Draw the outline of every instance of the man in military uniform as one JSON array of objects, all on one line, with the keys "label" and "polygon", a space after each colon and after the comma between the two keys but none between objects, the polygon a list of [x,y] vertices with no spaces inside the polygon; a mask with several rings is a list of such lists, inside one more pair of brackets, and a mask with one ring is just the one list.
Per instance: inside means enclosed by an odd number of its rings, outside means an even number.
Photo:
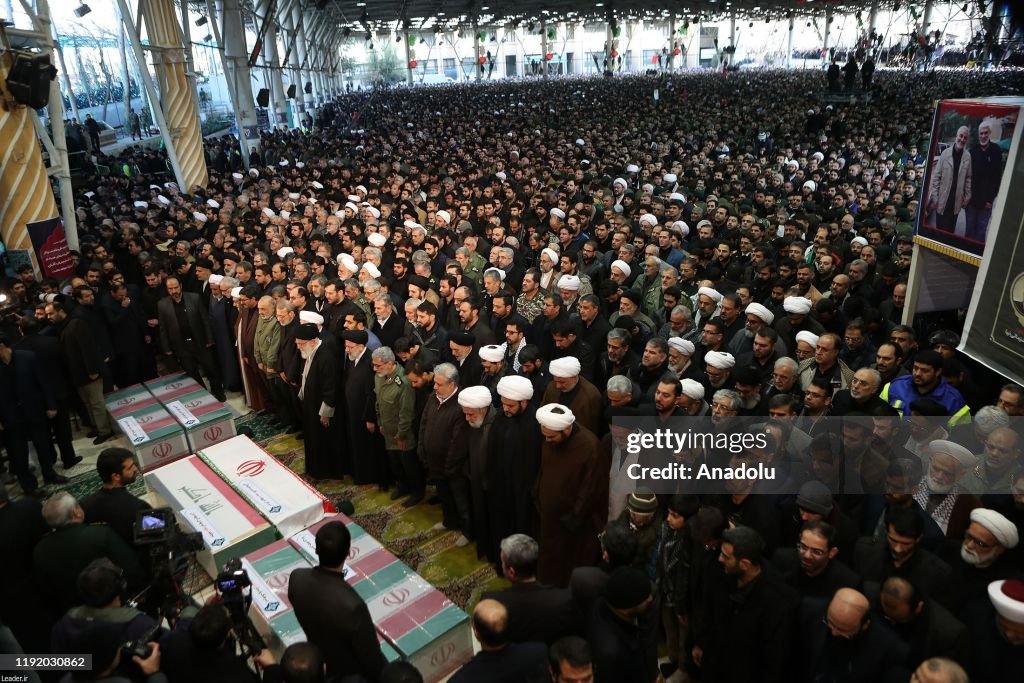
[{"label": "man in military uniform", "polygon": [[413,428],[416,414],[416,400],[414,388],[397,362],[391,348],[381,347],[372,353],[377,424],[366,426],[380,431],[384,439],[387,456],[392,473],[398,483],[391,497],[394,501],[405,495],[409,496],[403,503],[403,507],[411,507],[423,501],[425,487],[422,470],[416,454],[416,434]]}]

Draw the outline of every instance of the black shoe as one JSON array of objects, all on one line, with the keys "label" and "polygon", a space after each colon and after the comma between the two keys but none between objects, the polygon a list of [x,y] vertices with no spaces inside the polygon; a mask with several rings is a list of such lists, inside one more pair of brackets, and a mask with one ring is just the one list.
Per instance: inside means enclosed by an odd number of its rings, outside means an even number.
[{"label": "black shoe", "polygon": [[222,391],[218,394],[213,394],[215,399],[223,403],[227,400],[225,395]]},{"label": "black shoe", "polygon": [[93,445],[99,445],[106,442],[114,437],[114,433],[107,433],[109,434],[101,435],[97,436],[93,441]]},{"label": "black shoe", "polygon": [[348,500],[343,500],[338,502],[336,506],[339,512],[348,516],[354,515],[355,509],[354,504]]},{"label": "black shoe", "polygon": [[439,496],[435,495],[430,497],[427,501],[428,504],[433,505],[437,505],[441,504],[441,500]]},{"label": "black shoe", "polygon": [[72,468],[82,461],[82,456],[78,456],[76,455],[74,459],[69,463],[63,463],[62,466],[65,470]]},{"label": "black shoe", "polygon": [[95,438],[98,436],[98,432],[96,430],[92,430],[88,432],[85,434],[86,438]]},{"label": "black shoe", "polygon": [[410,497],[402,503],[402,506],[406,508],[411,508],[421,503],[424,499],[424,494],[418,494]]},{"label": "black shoe", "polygon": [[56,475],[52,477],[45,479],[47,484],[61,485],[69,483],[70,479],[62,475]]},{"label": "black shoe", "polygon": [[403,489],[402,487],[398,487],[391,493],[390,498],[392,500],[396,500],[400,498],[404,497],[408,495],[408,491]]},{"label": "black shoe", "polygon": [[659,665],[659,667],[662,677],[667,680],[669,678],[678,670],[678,663],[670,660]]}]

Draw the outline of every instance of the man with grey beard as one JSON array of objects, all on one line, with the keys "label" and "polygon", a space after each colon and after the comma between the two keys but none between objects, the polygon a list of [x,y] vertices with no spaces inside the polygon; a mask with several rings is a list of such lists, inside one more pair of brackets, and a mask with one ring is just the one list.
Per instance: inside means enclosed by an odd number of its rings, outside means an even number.
[{"label": "man with grey beard", "polygon": [[961,126],[957,131],[954,143],[942,151],[935,165],[928,194],[928,212],[936,212],[936,228],[951,233],[955,232],[957,219],[961,210],[967,207],[972,195],[972,154],[964,154],[970,133],[967,126]]},{"label": "man with grey beard", "polygon": [[458,395],[457,399],[469,428],[467,443],[469,453],[468,464],[472,510],[470,518],[472,523],[472,532],[465,530],[456,542],[456,546],[461,547],[468,543],[467,535],[476,540],[478,559],[486,556],[493,562],[498,560],[496,549],[485,548],[485,540],[490,538],[487,515],[486,466],[490,428],[496,416],[491,389],[483,385],[464,388]]},{"label": "man with grey beard", "polygon": [[918,487],[914,497],[919,506],[926,511],[950,539],[963,539],[969,523],[969,517],[973,509],[979,506],[979,500],[960,486],[960,482],[976,463],[977,458],[961,445],[945,440],[931,441],[925,449],[929,459],[925,475]]},{"label": "man with grey beard", "polygon": [[889,405],[878,396],[883,385],[880,373],[876,370],[869,368],[861,368],[855,372],[849,388],[835,392],[832,401],[832,414],[842,416],[854,411],[870,415],[876,414],[875,410],[884,409]]},{"label": "man with grey beard", "polygon": [[953,561],[953,584],[958,589],[950,596],[952,612],[956,613],[973,600],[985,597],[987,586],[993,581],[1024,578],[1024,572],[1006,552],[1015,548],[1019,542],[1019,529],[1011,520],[996,510],[980,507],[971,511],[970,522],[961,545],[958,561]]}]

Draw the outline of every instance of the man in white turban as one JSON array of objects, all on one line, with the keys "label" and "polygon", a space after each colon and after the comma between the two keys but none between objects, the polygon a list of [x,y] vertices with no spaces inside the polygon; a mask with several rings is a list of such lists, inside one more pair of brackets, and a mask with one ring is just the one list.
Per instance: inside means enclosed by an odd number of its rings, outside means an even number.
[{"label": "man in white turban", "polygon": [[970,511],[979,505],[977,499],[958,484],[977,462],[977,458],[964,446],[948,440],[934,440],[924,449],[927,456],[927,470],[915,493],[915,499],[924,511],[928,513],[949,539],[963,538],[969,524]]},{"label": "man in white turban", "polygon": [[705,395],[705,386],[695,379],[686,378],[681,380],[681,385],[682,391],[677,403],[688,415],[696,417],[705,417],[710,416],[710,407],[704,399]]},{"label": "man in white turban", "polygon": [[1014,523],[998,511],[986,508],[976,508],[970,512],[970,522],[961,547],[961,559],[972,567],[983,569],[991,567],[1001,559],[1006,551],[1015,548],[1019,542],[1019,531]]},{"label": "man in white turban", "polygon": [[696,349],[692,341],[679,337],[671,337],[668,341],[668,370],[680,380],[689,375],[695,375],[694,365],[692,359]]},{"label": "man in white turban", "polygon": [[579,423],[596,434],[603,409],[601,392],[588,380],[580,375],[581,371],[580,361],[575,356],[567,356],[550,361],[549,370],[552,380],[545,391],[541,402],[541,406],[552,403],[563,403],[570,408]]},{"label": "man in white turban", "polygon": [[620,259],[618,259],[612,262],[610,270],[610,279],[618,285],[622,285],[626,283],[632,273],[631,267],[624,261]]},{"label": "man in white turban", "polygon": [[480,347],[478,354],[480,358],[483,371],[481,381],[492,394],[496,394],[497,383],[506,373],[505,359],[506,343],[499,344],[491,344]]},{"label": "man in white turban", "polygon": [[[497,415],[493,407],[492,391],[486,386],[477,385],[462,389],[458,395],[458,402],[461,407],[466,421],[470,428],[468,435],[470,494],[472,508],[471,521],[473,528],[471,536],[477,540],[488,537],[487,500],[485,478],[486,474],[487,452],[490,427]],[[464,533],[456,542],[457,548],[468,542]]]},{"label": "man in white turban", "polygon": [[731,371],[735,364],[735,358],[729,353],[717,351],[710,351],[705,354],[704,359],[706,368],[707,382],[705,388],[708,393],[713,393],[714,390],[731,387]]},{"label": "man in white turban", "polygon": [[599,551],[597,536],[607,515],[608,468],[598,464],[599,440],[589,429],[580,425],[570,407],[557,403],[548,403],[537,410],[536,417],[543,439],[540,464],[536,484],[539,531],[537,538],[540,548],[537,575],[539,581],[552,585],[567,585],[570,574],[575,567],[589,564]]},{"label": "man in white turban", "polygon": [[[698,290],[696,299],[697,309],[694,316],[694,326],[696,330],[701,330],[706,322],[719,314],[720,306],[723,295],[713,288],[705,286],[701,286]],[[729,340],[723,340],[724,343]]]},{"label": "man in white turban", "polygon": [[1019,578],[993,580],[987,587],[987,597],[991,605],[965,619],[971,631],[972,659],[971,681],[996,681],[1009,680],[1015,676],[1011,673],[1024,670],[1024,582]]}]

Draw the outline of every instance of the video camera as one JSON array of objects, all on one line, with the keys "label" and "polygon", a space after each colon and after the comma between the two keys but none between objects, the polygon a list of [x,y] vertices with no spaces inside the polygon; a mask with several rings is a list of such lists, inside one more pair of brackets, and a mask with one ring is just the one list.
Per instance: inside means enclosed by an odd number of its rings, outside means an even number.
[{"label": "video camera", "polygon": [[215,580],[215,587],[221,599],[221,603],[227,610],[231,619],[232,627],[244,656],[248,658],[256,655],[266,647],[266,643],[258,632],[248,614],[249,608],[252,602],[251,589],[252,583],[247,571],[243,566],[240,559],[235,558],[227,562]]},{"label": "video camera", "polygon": [[159,614],[166,617],[172,625],[182,609],[190,604],[187,594],[182,588],[196,552],[204,548],[203,538],[200,533],[186,533],[179,528],[173,512],[169,507],[138,511],[133,528],[133,543],[138,550],[148,549],[152,581],[132,602],[145,604],[145,611],[153,615]]},{"label": "video camera", "polygon": [[121,648],[122,658],[122,662],[131,662],[133,657],[137,656],[141,659],[146,659],[151,653],[151,648],[150,643],[162,626],[158,623],[137,638],[133,640],[123,643]]}]

